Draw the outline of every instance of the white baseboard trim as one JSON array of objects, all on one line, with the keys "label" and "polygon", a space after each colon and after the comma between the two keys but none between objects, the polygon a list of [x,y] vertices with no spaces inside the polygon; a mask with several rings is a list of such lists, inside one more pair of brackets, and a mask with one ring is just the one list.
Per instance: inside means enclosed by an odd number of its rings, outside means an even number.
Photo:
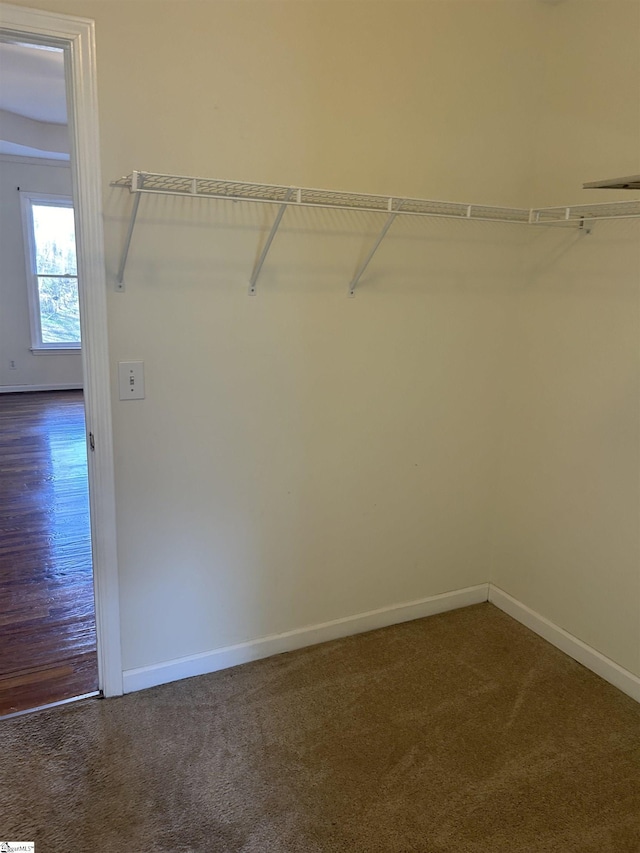
[{"label": "white baseboard trim", "polygon": [[400,604],[250,641],[144,667],[123,671],[123,684],[124,694],[186,678],[210,673],[259,659],[332,640],[413,620],[488,601],[614,686],[640,703],[640,678],[616,663],[493,584],[482,584],[407,603]]},{"label": "white baseboard trim", "polygon": [[206,674],[259,659],[328,641],[425,617],[487,601],[489,584],[482,584],[406,603],[400,604],[275,635],[271,635],[251,641],[153,665],[123,671],[123,690],[127,693],[189,677]]},{"label": "white baseboard trim", "polygon": [[640,678],[616,663],[543,616],[523,604],[495,585],[489,584],[489,601],[503,611],[530,629],[566,654],[640,703]]},{"label": "white baseboard trim", "polygon": [[0,386],[0,393],[34,392],[39,391],[55,391],[78,390],[82,390],[83,385],[75,383],[68,383],[66,384],[47,384],[25,385],[17,385],[13,386],[5,385]]}]

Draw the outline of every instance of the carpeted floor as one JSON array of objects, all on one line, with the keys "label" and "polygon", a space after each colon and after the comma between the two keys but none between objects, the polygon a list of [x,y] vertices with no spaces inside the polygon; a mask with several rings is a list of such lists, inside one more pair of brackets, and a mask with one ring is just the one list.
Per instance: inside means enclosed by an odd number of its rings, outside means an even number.
[{"label": "carpeted floor", "polygon": [[638,853],[640,849],[640,707],[488,603],[334,642],[112,700],[94,700],[0,723],[0,838],[36,841],[36,853],[153,853],[530,853]]}]

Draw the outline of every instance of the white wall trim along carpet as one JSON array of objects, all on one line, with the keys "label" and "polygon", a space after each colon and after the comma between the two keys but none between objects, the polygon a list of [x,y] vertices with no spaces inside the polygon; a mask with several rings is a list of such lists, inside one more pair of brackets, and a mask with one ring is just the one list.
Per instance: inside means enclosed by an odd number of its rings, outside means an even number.
[{"label": "white wall trim along carpet", "polygon": [[407,603],[400,604],[275,635],[271,635],[251,641],[153,665],[123,671],[123,691],[127,693],[188,677],[210,673],[254,660],[340,638],[488,601],[488,584],[482,584]]},{"label": "white wall trim along carpet", "polygon": [[488,601],[626,694],[640,703],[640,678],[520,602],[493,584],[482,584],[422,599],[303,628],[148,666],[126,670],[123,674],[124,693],[128,693],[188,677],[206,674],[277,654],[360,633]]},{"label": "white wall trim along carpet", "polygon": [[593,672],[640,703],[640,678],[616,663],[535,611],[523,604],[495,585],[489,584],[489,601],[509,615],[530,629],[569,656]]}]

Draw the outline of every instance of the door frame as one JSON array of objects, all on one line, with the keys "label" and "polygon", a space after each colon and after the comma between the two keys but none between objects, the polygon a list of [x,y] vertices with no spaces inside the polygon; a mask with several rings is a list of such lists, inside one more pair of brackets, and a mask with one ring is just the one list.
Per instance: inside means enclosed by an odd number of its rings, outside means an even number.
[{"label": "door frame", "polygon": [[97,639],[99,688],[105,696],[121,695],[123,691],[117,555],[114,471],[107,322],[106,281],[104,246],[96,73],[95,21],[0,2],[0,35],[60,47],[64,50],[69,132],[71,147],[71,169],[76,225],[78,276],[84,393],[87,431],[89,493]]}]

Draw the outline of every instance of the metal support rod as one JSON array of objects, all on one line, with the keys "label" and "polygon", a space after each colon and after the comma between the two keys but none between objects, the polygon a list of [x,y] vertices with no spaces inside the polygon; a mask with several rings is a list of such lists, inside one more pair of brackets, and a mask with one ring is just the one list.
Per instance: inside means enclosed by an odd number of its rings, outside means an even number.
[{"label": "metal support rod", "polygon": [[386,222],[367,256],[358,269],[350,284],[348,293],[349,297],[354,297],[356,286],[393,223],[400,212],[401,204],[400,207],[388,217]]},{"label": "metal support rod", "polygon": [[124,273],[136,219],[138,209],[142,193],[136,192],[129,224],[117,277],[117,290],[121,291],[124,290],[123,280],[124,278]]},{"label": "metal support rod", "polygon": [[[277,215],[273,224],[269,235],[254,269],[250,279],[249,294],[254,296],[256,292],[256,283],[272,243],[288,205],[284,202],[280,207]],[[286,195],[285,202],[289,200],[294,190],[291,188]]]}]

